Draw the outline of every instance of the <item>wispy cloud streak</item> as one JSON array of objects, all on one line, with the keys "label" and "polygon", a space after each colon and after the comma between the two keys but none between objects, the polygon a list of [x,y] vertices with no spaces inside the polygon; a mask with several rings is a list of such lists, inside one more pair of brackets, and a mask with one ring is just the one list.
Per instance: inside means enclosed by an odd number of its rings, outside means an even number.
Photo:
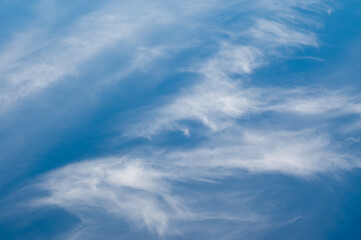
[{"label": "wispy cloud streak", "polygon": [[[257,207],[249,207],[247,214],[241,216],[203,208],[199,202],[205,201],[210,194],[203,194],[198,200],[189,185],[197,183],[215,184],[228,177],[237,177],[249,174],[282,174],[302,178],[352,169],[360,166],[356,156],[344,152],[332,135],[342,133],[332,128],[335,118],[360,115],[360,99],[345,91],[318,90],[313,87],[295,88],[275,88],[254,86],[243,80],[251,78],[253,73],[275,58],[291,56],[297,48],[320,47],[320,42],[313,31],[322,25],[317,14],[331,12],[326,1],[261,1],[233,1],[227,4],[220,1],[203,2],[177,1],[172,6],[162,1],[147,3],[142,1],[126,4],[113,3],[102,9],[79,19],[68,35],[54,41],[57,47],[50,50],[44,47],[47,57],[35,56],[36,63],[27,63],[19,67],[8,67],[3,75],[9,80],[3,100],[5,105],[39,90],[69,74],[76,74],[80,66],[106,49],[122,43],[146,46],[145,57],[136,49],[133,60],[140,68],[158,54],[153,44],[145,44],[143,39],[167,35],[157,29],[163,27],[170,30],[169,38],[177,43],[187,40],[184,36],[179,36],[176,32],[181,28],[191,40],[182,49],[201,48],[202,52],[184,60],[179,68],[170,69],[175,72],[185,71],[193,76],[195,80],[175,93],[162,95],[161,101],[146,106],[123,121],[121,138],[128,140],[147,139],[148,147],[139,146],[122,157],[103,158],[72,164],[50,172],[37,179],[36,186],[47,191],[48,195],[32,201],[33,206],[57,205],[80,219],[84,230],[71,235],[82,238],[95,222],[110,218],[119,218],[156,233],[159,237],[182,233],[181,227],[190,222],[197,228],[203,221],[220,218],[262,227],[268,220],[257,212]],[[174,143],[166,147],[153,139],[165,132],[183,131],[184,138],[192,140],[194,123],[203,125],[205,129],[200,130],[203,140],[185,148]],[[228,23],[216,23],[222,14],[228,14],[236,19]],[[156,45],[166,51],[171,43]],[[209,49],[202,49],[202,44],[211,41]],[[206,40],[196,32],[211,34]],[[224,199],[217,193],[214,198]],[[134,16],[126,11],[138,14]],[[302,121],[306,116],[309,121]]]}]

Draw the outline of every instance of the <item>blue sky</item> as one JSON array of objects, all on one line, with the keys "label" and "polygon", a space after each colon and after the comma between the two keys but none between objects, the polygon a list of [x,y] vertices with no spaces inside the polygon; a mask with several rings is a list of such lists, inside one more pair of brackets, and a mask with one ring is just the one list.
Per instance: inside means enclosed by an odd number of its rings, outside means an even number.
[{"label": "blue sky", "polygon": [[101,1],[15,0],[1,0],[0,9],[0,239],[194,239],[360,239],[361,201],[360,143],[361,139],[361,87],[359,82],[361,74],[361,2],[357,0],[336,1],[320,0],[243,0],[123,1],[105,0]]}]

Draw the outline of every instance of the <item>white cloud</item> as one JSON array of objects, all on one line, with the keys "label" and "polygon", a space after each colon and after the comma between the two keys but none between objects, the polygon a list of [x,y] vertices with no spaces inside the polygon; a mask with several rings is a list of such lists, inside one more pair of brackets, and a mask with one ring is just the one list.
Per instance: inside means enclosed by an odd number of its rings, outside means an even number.
[{"label": "white cloud", "polygon": [[357,109],[358,103],[356,99],[348,94],[345,94],[341,92],[325,92],[321,90],[316,94],[312,93],[313,90],[308,93],[305,91],[301,91],[301,93],[296,91],[290,91],[282,96],[284,98],[282,103],[276,105],[272,107],[275,111],[294,113],[304,115],[322,115],[327,113],[332,112],[337,115],[341,115],[349,113],[358,113]]},{"label": "white cloud", "polygon": [[[170,5],[163,1],[156,1],[151,3],[142,1],[122,2],[111,1],[105,6],[78,19],[71,26],[58,30],[61,34],[53,36],[54,30],[52,24],[56,26],[57,19],[47,14],[43,14],[42,19],[38,19],[25,30],[8,40],[9,44],[5,46],[0,54],[1,78],[4,83],[1,89],[0,105],[2,109],[6,108],[19,100],[37,93],[65,77],[79,73],[79,69],[88,61],[95,58],[105,50],[115,45],[129,44],[142,45],[145,39],[156,35],[163,34],[163,29],[170,29],[167,33],[168,38],[179,43],[184,41],[199,43],[200,37],[197,33],[203,34],[228,32],[234,35],[235,29],[221,29],[225,26],[212,25],[205,22],[219,11],[229,12],[232,8],[236,9],[249,8],[251,13],[255,11],[261,13],[268,12],[273,17],[289,20],[289,16],[282,16],[282,13],[291,11],[297,13],[293,8],[298,7],[308,10],[314,8],[318,11],[321,5],[319,1],[308,1],[301,3],[296,2],[278,1],[267,2],[259,1],[249,4],[243,1],[226,4],[220,1],[205,1],[178,1]],[[283,22],[261,18],[256,13],[254,24],[250,23],[247,36],[253,36],[261,45],[267,42],[278,42],[288,46],[301,45],[316,45],[317,40],[312,33],[295,30],[294,26]],[[208,68],[216,64],[219,70],[227,66],[229,73],[250,73],[255,67],[255,63],[259,63],[258,55],[265,49],[257,49],[251,46],[240,46],[224,42],[221,50],[214,61],[209,61]],[[59,3],[53,5],[46,2],[38,5],[38,12],[47,7],[62,7]],[[241,33],[236,33],[235,38],[243,39],[242,29],[237,29]],[[37,22],[47,22],[44,28],[37,28]],[[249,14],[243,9],[244,18],[249,18]],[[185,35],[179,35],[180,30]]]},{"label": "white cloud", "polygon": [[176,232],[172,225],[173,221],[181,219],[185,220],[193,218],[192,214],[183,204],[171,191],[169,183],[165,180],[173,178],[165,173],[154,169],[141,163],[140,161],[124,158],[113,158],[96,160],[70,165],[64,168],[59,169],[44,176],[41,183],[39,183],[39,187],[50,192],[49,196],[34,202],[35,206],[52,205],[57,205],[62,207],[79,218],[86,228],[87,223],[96,221],[102,216],[106,216],[125,219],[140,227],[146,227],[148,230],[153,231],[161,236],[167,233]]},{"label": "white cloud", "polygon": [[[68,238],[82,239],[99,233],[95,225],[116,219],[123,219],[133,226],[138,226],[137,230],[145,228],[161,237],[174,234],[181,234],[185,231],[196,231],[202,228],[202,222],[208,220],[221,219],[256,228],[272,227],[270,216],[262,215],[262,209],[257,209],[258,203],[254,200],[250,191],[242,188],[236,189],[241,196],[224,196],[216,192],[193,194],[194,190],[188,188],[198,181],[211,185],[217,185],[223,178],[246,176],[245,170],[254,174],[279,173],[304,178],[312,177],[318,174],[332,174],[344,170],[348,170],[359,166],[357,159],[340,151],[327,136],[311,129],[307,131],[279,131],[263,129],[252,129],[232,128],[211,137],[207,143],[190,150],[151,151],[146,153],[135,152],[132,155],[84,161],[70,165],[48,173],[40,178],[37,187],[48,192],[47,194],[32,201],[32,207],[41,207],[52,205],[61,207],[81,220],[80,230],[72,229]],[[207,199],[219,200],[223,205],[216,209],[206,207]],[[243,212],[230,210],[235,203]]]},{"label": "white cloud", "polygon": [[[118,10],[122,7],[112,4],[100,10],[99,10],[79,19],[77,23],[73,26],[67,34],[55,39],[48,43],[40,50],[40,54],[32,54],[32,61],[22,60],[28,53],[27,52],[17,53],[22,58],[19,60],[15,59],[15,63],[9,62],[9,66],[10,70],[2,73],[2,78],[5,79],[6,83],[2,90],[1,104],[2,108],[24,97],[35,93],[45,88],[51,84],[68,75],[77,73],[78,67],[86,61],[95,56],[105,49],[122,40],[134,38],[145,25],[149,18],[155,20],[151,14],[145,14],[140,18],[135,21],[124,16],[119,15]],[[7,52],[18,52],[16,44],[11,43],[8,47]],[[41,42],[45,39],[38,37],[37,41]],[[30,45],[26,49],[32,49]],[[36,44],[34,39],[32,44]],[[10,58],[15,56],[13,53]],[[8,53],[3,54],[8,55]]]},{"label": "white cloud", "polygon": [[[139,55],[139,49],[146,48],[151,45],[151,39],[156,35],[161,35],[165,29],[169,29],[170,40],[177,25],[185,27],[180,21],[195,14],[201,14],[205,9],[202,4],[193,4],[191,8],[189,4],[178,2],[173,6],[169,6],[162,1],[156,1],[151,3],[142,1],[124,2],[111,1],[100,9],[86,14],[75,20],[71,25],[58,29],[53,29],[58,23],[51,21],[54,25],[48,24],[43,28],[36,27],[36,21],[45,22],[50,16],[45,14],[43,19],[37,20],[26,29],[14,35],[12,39],[7,40],[8,44],[3,47],[0,53],[0,64],[1,68],[0,77],[4,83],[1,88],[0,109],[5,109],[22,99],[38,93],[62,79],[72,75],[77,75],[81,73],[81,68],[89,61],[97,57],[104,51],[113,47],[135,48],[133,57],[138,66],[149,63],[149,57],[156,57],[160,55],[153,51],[149,52],[150,56],[144,56],[148,52],[143,52],[143,56]],[[173,42],[177,49],[181,48],[181,44]],[[134,62],[129,68],[134,71]],[[167,49],[166,42],[161,49]],[[39,3],[38,8],[45,7]],[[184,11],[174,11],[184,8]],[[140,63],[143,59],[146,63]],[[130,71],[122,69],[122,71]]]},{"label": "white cloud", "polygon": [[183,120],[193,120],[198,121],[215,131],[220,130],[230,125],[233,120],[253,111],[257,111],[259,103],[256,97],[257,92],[239,90],[236,83],[225,81],[204,81],[188,92],[182,92],[180,97],[175,98],[173,102],[156,111],[152,111],[145,116],[143,114],[141,118],[146,118],[150,121],[132,126],[126,130],[126,134],[132,136],[139,136],[150,137],[160,131],[164,130],[179,129],[183,129],[182,124],[178,121]]},{"label": "white cloud", "polygon": [[176,165],[206,169],[219,168],[225,170],[243,169],[252,172],[260,173],[267,172],[278,172],[289,175],[308,177],[313,174],[329,172],[336,172],[339,170],[347,170],[359,166],[355,158],[346,154],[340,153],[340,149],[337,149],[326,135],[317,132],[313,130],[293,131],[277,131],[265,129],[253,129],[232,128],[227,131],[215,136],[204,146],[199,147],[194,150],[175,153],[170,153],[170,158],[178,160]]},{"label": "white cloud", "polygon": [[255,26],[249,30],[249,34],[254,38],[263,43],[266,43],[274,45],[289,46],[289,47],[302,45],[307,46],[318,46],[318,40],[315,34],[308,32],[304,33],[291,27],[279,22],[262,19],[257,19]]},{"label": "white cloud", "polygon": [[[315,93],[310,90],[257,88],[244,86],[242,79],[282,52],[284,48],[318,46],[319,42],[315,34],[304,29],[301,20],[307,18],[300,13],[290,17],[298,8],[319,12],[326,9],[322,1],[258,1],[249,4],[252,17],[246,28],[230,35],[230,40],[216,40],[216,50],[194,67],[188,66],[188,70],[200,76],[195,84],[163,99],[163,104],[150,106],[150,110],[140,114],[123,127],[128,138],[151,137],[163,131],[180,130],[189,138],[193,137],[191,130],[183,120],[190,120],[200,122],[211,130],[204,142],[187,150],[170,148],[157,153],[158,146],[152,146],[149,154],[136,154],[137,158],[129,157],[102,159],[72,164],[47,174],[40,179],[39,187],[48,191],[49,195],[34,202],[37,206],[58,205],[78,217],[85,227],[88,222],[99,221],[99,216],[123,218],[132,223],[155,232],[160,236],[177,232],[176,222],[206,219],[209,215],[193,211],[183,198],[175,194],[179,190],[174,182],[181,181],[187,184],[197,179],[215,183],[218,178],[237,175],[241,170],[259,174],[264,173],[281,173],[305,178],[320,173],[331,173],[360,166],[354,157],[343,153],[341,148],[335,148],[333,139],[317,125],[304,125],[294,130],[285,129],[281,121],[262,125],[255,116],[271,112],[278,116],[284,115],[287,122],[294,115],[332,117],[330,112],[337,116],[361,112],[358,100],[340,92],[328,92]],[[143,0],[132,5],[112,5],[82,18],[67,37],[57,40],[58,47],[49,51],[46,60],[38,56],[36,64],[26,63],[21,71],[16,70],[7,75],[11,81],[6,90],[13,89],[4,98],[8,102],[39,90],[68,74],[76,73],[79,66],[105,49],[124,40],[138,44],[145,33],[157,30],[147,28],[165,26],[171,22],[178,26],[194,21],[205,4],[210,12],[217,10],[219,1],[213,1],[210,5],[198,0],[193,8],[190,1],[175,3],[180,12],[190,10],[189,15],[175,16],[176,10],[168,11],[172,7],[161,0],[155,3],[167,5],[164,9],[156,9],[157,4],[148,6]],[[133,69],[143,67],[154,58],[168,51],[166,46],[157,48],[139,48],[134,55]],[[318,27],[317,20],[311,19],[304,24]],[[239,123],[241,119],[250,119],[248,125]],[[138,12],[136,17],[125,12]],[[226,26],[224,32],[235,30]],[[200,26],[210,26],[201,21]],[[122,6],[126,9],[117,14]],[[136,8],[143,3],[142,9]],[[271,15],[265,20],[266,13]],[[215,32],[220,26],[214,26]]]},{"label": "white cloud", "polygon": [[[313,107],[302,99],[277,99],[277,96],[272,96],[272,89],[252,88],[245,88],[242,83],[242,78],[250,74],[273,58],[286,53],[281,52],[284,48],[291,49],[295,47],[317,47],[319,43],[317,36],[308,27],[306,31],[305,26],[318,26],[315,17],[302,15],[296,8],[320,12],[327,8],[323,1],[308,1],[300,3],[295,1],[274,1],[270,2],[258,1],[253,4],[246,4],[247,8],[252,14],[251,21],[247,21],[247,26],[234,30],[234,25],[228,29],[222,30],[230,33],[231,39],[219,41],[219,50],[201,63],[189,70],[200,74],[198,81],[194,85],[184,89],[179,93],[168,97],[165,104],[149,106],[150,110],[138,116],[140,124],[127,125],[125,131],[126,136],[150,137],[160,131],[174,129],[185,129],[179,124],[183,120],[195,120],[216,131],[223,129],[236,120],[251,114],[273,110],[284,110],[297,112],[316,111],[323,107],[321,101],[328,101],[322,97],[318,98],[318,104],[311,99]],[[280,105],[274,106],[273,102],[266,102],[273,98],[273,101],[282,101]],[[277,91],[282,95],[287,94],[291,90]],[[270,15],[267,20],[263,15]],[[310,21],[303,22],[304,17]],[[246,13],[244,18],[250,18]],[[290,19],[290,14],[295,17]],[[331,98],[336,101],[335,97]]]}]

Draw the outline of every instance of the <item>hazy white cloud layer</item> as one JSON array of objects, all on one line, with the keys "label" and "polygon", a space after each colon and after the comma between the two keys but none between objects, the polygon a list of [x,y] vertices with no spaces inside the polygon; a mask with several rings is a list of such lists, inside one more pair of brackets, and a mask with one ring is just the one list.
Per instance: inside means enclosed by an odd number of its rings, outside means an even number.
[{"label": "hazy white cloud layer", "polygon": [[[168,1],[138,1],[109,1],[103,6],[82,16],[74,18],[72,23],[54,37],[47,36],[53,29],[47,25],[45,30],[30,26],[21,34],[16,34],[0,52],[0,78],[3,83],[0,89],[0,111],[10,108],[16,108],[16,104],[42,91],[46,91],[52,84],[66,82],[69,76],[89,87],[87,81],[79,77],[86,72],[87,64],[116,49],[130,57],[117,70],[113,80],[118,81],[133,73],[142,72],[149,64],[153,64],[146,74],[158,76],[157,72],[163,70],[156,64],[159,58],[180,58],[181,65],[167,69],[174,74],[185,72],[193,76],[192,80],[170,94],[162,94],[159,99],[138,109],[132,109],[122,122],[120,137],[123,141],[135,141],[141,139],[147,142],[147,147],[140,145],[124,154],[73,163],[40,176],[36,181],[35,186],[47,192],[46,196],[33,198],[29,203],[36,208],[50,205],[60,207],[81,220],[81,225],[61,236],[70,239],[91,239],[106,234],[94,226],[113,221],[125,222],[131,226],[151,232],[155,238],[173,236],[202,229],[204,222],[216,219],[222,219],[261,228],[271,227],[277,223],[269,214],[263,214],[258,203],[249,208],[254,196],[249,190],[236,189],[244,194],[235,203],[216,192],[195,194],[189,185],[203,183],[212,185],[223,179],[255,174],[281,174],[299,178],[311,178],[321,174],[334,174],[342,170],[349,170],[361,166],[356,156],[346,152],[343,145],[338,143],[335,135],[348,138],[346,126],[335,123],[335,119],[345,117],[359,117],[361,110],[361,99],[347,89],[327,90],[312,86],[294,87],[269,87],[252,84],[252,74],[276,59],[291,57],[295,50],[322,46],[316,34],[322,26],[321,18],[332,13],[331,2],[320,0],[295,1],[291,0],[222,1],[218,0]],[[181,132],[183,141],[192,140],[194,135],[202,136],[202,140],[186,147],[177,146],[177,141],[166,147],[155,140],[163,134]],[[211,196],[224,204],[224,211],[208,208],[207,201]],[[177,55],[190,49],[197,49],[197,54],[183,59]],[[101,79],[92,86],[96,88],[110,79]],[[238,205],[243,215],[228,210]],[[171,73],[162,83],[173,77]],[[220,16],[230,16],[226,20]],[[195,129],[196,124],[203,126]]]},{"label": "hazy white cloud layer", "polygon": [[[6,108],[23,98],[39,92],[60,80],[65,80],[66,76],[79,75],[88,62],[98,57],[104,52],[112,48],[122,47],[129,48],[135,48],[133,57],[135,62],[127,67],[133,70],[135,65],[141,67],[146,64],[146,56],[140,56],[138,50],[144,49],[151,41],[153,37],[162,34],[164,30],[175,31],[171,28],[178,27],[184,29],[184,20],[204,14],[210,6],[215,5],[211,1],[206,4],[201,1],[196,1],[189,7],[190,1],[176,2],[170,6],[163,1],[155,1],[151,2],[139,1],[125,2],[109,1],[101,7],[75,19],[71,25],[61,28],[60,34],[54,37],[50,35],[54,30],[51,25],[40,28],[30,26],[21,33],[15,33],[13,37],[7,40],[8,44],[3,47],[0,53],[1,78],[3,82],[0,90],[2,94],[0,99],[1,109]],[[151,51],[140,51],[152,57],[156,48]],[[39,11],[46,11],[49,9],[41,9],[47,4],[38,4]],[[34,20],[34,26],[48,19]],[[166,42],[162,49],[169,47]],[[169,44],[178,44],[176,40]],[[177,48],[181,48],[180,44]]]}]

